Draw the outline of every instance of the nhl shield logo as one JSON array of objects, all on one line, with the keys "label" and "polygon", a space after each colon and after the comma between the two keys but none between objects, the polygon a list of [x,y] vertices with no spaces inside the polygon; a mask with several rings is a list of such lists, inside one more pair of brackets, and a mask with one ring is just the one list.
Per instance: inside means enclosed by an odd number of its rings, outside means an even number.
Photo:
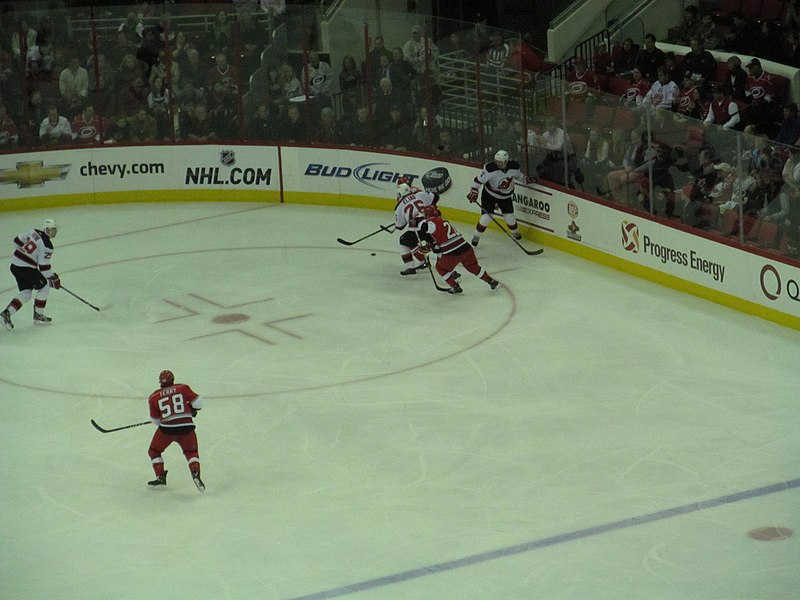
[{"label": "nhl shield logo", "polygon": [[235,152],[231,150],[220,150],[220,163],[224,166],[233,166],[236,162]]}]

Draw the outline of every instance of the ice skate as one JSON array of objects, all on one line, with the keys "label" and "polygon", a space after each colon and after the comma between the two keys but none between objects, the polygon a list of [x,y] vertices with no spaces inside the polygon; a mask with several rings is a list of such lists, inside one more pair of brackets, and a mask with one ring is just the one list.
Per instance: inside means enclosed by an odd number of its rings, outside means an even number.
[{"label": "ice skate", "polygon": [[501,284],[496,280],[490,277],[488,281],[487,282],[491,289],[494,290]]},{"label": "ice skate", "polygon": [[405,269],[400,272],[401,276],[407,276],[416,274],[416,268],[412,267],[410,267]]},{"label": "ice skate", "polygon": [[203,494],[205,490],[205,486],[200,477],[200,473],[198,472],[193,472],[192,475],[193,480],[198,490]]},{"label": "ice skate", "polygon": [[448,288],[448,293],[453,294],[459,294],[463,292],[463,291],[459,284],[455,283],[449,290]]},{"label": "ice skate", "polygon": [[11,320],[8,310],[3,310],[5,311],[0,312],[0,322],[8,331],[13,330],[14,326]]},{"label": "ice skate", "polygon": [[36,325],[47,325],[51,324],[52,320],[51,318],[43,314],[44,313],[34,312],[33,317],[33,323]]},{"label": "ice skate", "polygon": [[471,240],[471,244],[473,247],[477,247],[479,243],[480,239],[479,236],[475,235],[474,235]]},{"label": "ice skate", "polygon": [[514,230],[512,234],[514,239],[519,240],[523,239],[521,234],[518,230]]},{"label": "ice skate", "polygon": [[164,474],[159,476],[155,479],[148,482],[148,486],[156,487],[161,486],[166,486],[166,481],[167,471],[165,471]]}]

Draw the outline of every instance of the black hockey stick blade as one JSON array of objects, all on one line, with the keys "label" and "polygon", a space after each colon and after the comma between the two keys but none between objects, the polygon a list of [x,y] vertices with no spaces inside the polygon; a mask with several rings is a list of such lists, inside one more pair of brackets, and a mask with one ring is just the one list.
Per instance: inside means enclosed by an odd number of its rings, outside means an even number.
[{"label": "black hockey stick blade", "polygon": [[100,310],[98,307],[90,303],[76,294],[71,291],[62,285],[60,288],[68,293],[85,304],[86,304],[95,310],[99,312]]},{"label": "black hockey stick blade", "polygon": [[141,426],[146,425],[151,423],[153,421],[146,421],[133,424],[121,427],[109,429],[105,429],[98,425],[92,418],[90,421],[93,426],[99,431],[103,433],[108,433]]},{"label": "black hockey stick blade", "polygon": [[435,288],[439,291],[445,292],[449,292],[449,288],[443,287],[440,286],[436,280],[433,271],[430,261],[427,261],[427,267],[431,275]]},{"label": "black hockey stick blade", "polygon": [[485,213],[489,215],[492,220],[523,252],[530,256],[534,256],[542,254],[544,249],[542,248],[535,250],[530,250],[524,247],[495,217],[496,215],[493,213]]},{"label": "black hockey stick blade", "polygon": [[360,238],[353,241],[348,241],[338,237],[336,241],[344,245],[349,246],[356,244],[366,239],[384,231],[390,233],[393,231],[393,224],[388,226],[380,225],[378,230],[372,232]]}]

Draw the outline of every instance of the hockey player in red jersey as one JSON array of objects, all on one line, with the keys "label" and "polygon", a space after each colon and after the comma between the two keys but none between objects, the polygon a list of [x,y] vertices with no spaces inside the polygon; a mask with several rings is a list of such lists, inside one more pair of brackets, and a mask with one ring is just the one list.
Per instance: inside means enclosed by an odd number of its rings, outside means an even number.
[{"label": "hockey player in red jersey", "polygon": [[469,272],[478,277],[489,285],[492,291],[499,286],[499,282],[491,277],[479,264],[473,249],[449,221],[445,220],[436,206],[429,206],[422,209],[423,219],[419,222],[418,231],[420,242],[419,250],[424,254],[433,251],[437,256],[436,269],[439,274],[450,287],[448,292],[452,294],[462,293],[462,289],[457,281],[460,275],[455,269],[460,263]]},{"label": "hockey player in red jersey", "polygon": [[422,209],[427,206],[435,206],[439,199],[439,194],[411,186],[406,178],[400,178],[397,185],[397,204],[395,208],[395,229],[401,231],[407,227],[409,229],[400,235],[399,242],[401,250],[401,257],[405,268],[400,273],[404,276],[415,274],[418,269],[427,267],[424,254],[420,253],[417,249],[419,242],[417,231],[418,222],[422,217]]},{"label": "hockey player in red jersey", "polygon": [[35,228],[14,238],[14,249],[10,269],[16,280],[19,293],[0,314],[0,323],[8,330],[15,328],[10,318],[35,294],[33,320],[34,324],[50,324],[52,319],[44,314],[50,288],[61,288],[60,277],[53,271],[50,263],[54,248],[52,242],[58,231],[56,223],[50,219],[46,219],[41,228]]},{"label": "hockey player in red jersey", "polygon": [[187,459],[190,472],[197,489],[201,492],[205,492],[205,486],[200,477],[200,465],[197,440],[193,418],[202,407],[202,399],[187,384],[174,383],[174,376],[171,371],[165,370],[159,374],[160,387],[149,396],[148,404],[151,419],[158,427],[151,441],[148,452],[156,478],[147,484],[151,486],[166,486],[166,472],[162,452],[173,442],[178,443]]},{"label": "hockey player in red jersey", "polygon": [[525,175],[521,172],[519,163],[514,160],[510,160],[508,152],[504,150],[498,150],[494,157],[494,161],[486,164],[479,176],[475,177],[467,197],[470,202],[477,203],[479,187],[483,184],[483,190],[480,196],[481,215],[477,225],[471,242],[473,246],[477,246],[481,236],[491,222],[491,216],[497,206],[515,239],[521,239],[516,219],[514,215],[513,202],[514,182],[531,183],[537,181],[535,177]]}]

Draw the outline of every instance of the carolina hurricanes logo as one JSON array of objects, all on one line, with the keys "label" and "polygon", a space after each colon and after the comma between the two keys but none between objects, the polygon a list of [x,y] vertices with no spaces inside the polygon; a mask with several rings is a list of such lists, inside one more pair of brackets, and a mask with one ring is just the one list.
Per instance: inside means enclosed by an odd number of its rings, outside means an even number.
[{"label": "carolina hurricanes logo", "polygon": [[0,145],[4,145],[8,143],[10,139],[10,136],[8,132],[4,130],[0,130]]},{"label": "carolina hurricanes logo", "polygon": [[632,87],[627,90],[625,94],[625,98],[629,100],[634,100],[640,95],[639,93],[639,89],[636,87]]},{"label": "carolina hurricanes logo", "polygon": [[587,83],[580,81],[570,82],[569,89],[570,93],[575,94],[582,94],[587,92],[588,88]]},{"label": "carolina hurricanes logo", "polygon": [[623,221],[621,229],[622,237],[622,245],[625,250],[634,253],[639,253],[639,235],[638,226],[634,223]]},{"label": "carolina hurricanes logo", "polygon": [[766,92],[764,88],[760,86],[754,86],[750,88],[751,95],[753,99],[760,99],[764,97]]},{"label": "carolina hurricanes logo", "polygon": [[322,84],[326,81],[327,78],[325,74],[321,73],[314,76],[311,82],[312,85],[316,86]]},{"label": "carolina hurricanes logo", "polygon": [[78,137],[82,139],[87,139],[94,138],[97,133],[97,129],[92,125],[85,125],[79,129]]},{"label": "carolina hurricanes logo", "polygon": [[678,106],[679,110],[684,110],[688,109],[691,101],[690,97],[687,95],[682,95],[679,97]]}]

